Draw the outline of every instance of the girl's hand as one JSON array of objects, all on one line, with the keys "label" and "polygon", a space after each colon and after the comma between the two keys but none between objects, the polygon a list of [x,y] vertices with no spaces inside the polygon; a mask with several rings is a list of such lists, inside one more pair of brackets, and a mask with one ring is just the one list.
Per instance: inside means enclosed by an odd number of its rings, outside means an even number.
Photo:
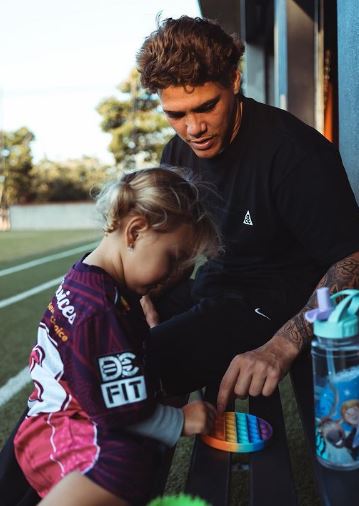
[{"label": "girl's hand", "polygon": [[141,305],[147,322],[150,328],[154,327],[154,326],[158,325],[159,321],[159,316],[153,303],[149,295],[144,295],[140,300]]},{"label": "girl's hand", "polygon": [[187,436],[191,436],[197,434],[206,434],[210,432],[213,426],[216,415],[216,410],[213,405],[207,402],[203,401],[195,401],[186,405],[182,408],[184,416],[184,423],[182,433],[182,435]]}]

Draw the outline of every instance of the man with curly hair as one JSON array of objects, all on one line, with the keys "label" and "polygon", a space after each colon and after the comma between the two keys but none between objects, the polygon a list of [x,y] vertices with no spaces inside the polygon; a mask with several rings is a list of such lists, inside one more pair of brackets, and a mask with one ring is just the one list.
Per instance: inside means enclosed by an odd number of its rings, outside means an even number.
[{"label": "man with curly hair", "polygon": [[152,327],[151,352],[162,372],[163,384],[171,391],[191,390],[223,376],[218,398],[218,408],[223,411],[232,392],[241,397],[271,394],[298,355],[307,349],[311,338],[311,329],[303,314],[315,304],[315,287],[328,286],[333,291],[359,286],[359,217],[358,208],[337,149],[319,133],[287,112],[252,100],[241,93],[239,63],[245,49],[240,40],[227,34],[217,23],[205,19],[183,16],[178,19],[166,19],[159,23],[158,29],[147,37],[138,53],[137,60],[143,86],[159,96],[165,114],[176,134],[163,150],[162,163],[186,167],[201,175],[210,187],[202,195],[218,221],[224,239],[225,253],[216,259],[206,262],[198,271],[194,281],[184,280],[157,300],[148,298],[142,302],[147,319]]}]

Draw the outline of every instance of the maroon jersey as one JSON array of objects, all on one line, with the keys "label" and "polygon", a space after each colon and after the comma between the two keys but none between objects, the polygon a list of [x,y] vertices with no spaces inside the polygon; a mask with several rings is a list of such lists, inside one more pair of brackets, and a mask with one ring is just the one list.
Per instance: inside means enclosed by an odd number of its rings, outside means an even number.
[{"label": "maroon jersey", "polygon": [[153,391],[145,371],[144,356],[144,343],[148,330],[138,299],[130,295],[125,298],[116,282],[101,268],[78,262],[67,274],[57,290],[39,325],[37,342],[32,351],[30,358],[30,369],[35,388],[29,400],[29,416],[35,416],[40,413],[83,410],[100,428],[112,430],[135,423],[149,416],[155,407]]}]

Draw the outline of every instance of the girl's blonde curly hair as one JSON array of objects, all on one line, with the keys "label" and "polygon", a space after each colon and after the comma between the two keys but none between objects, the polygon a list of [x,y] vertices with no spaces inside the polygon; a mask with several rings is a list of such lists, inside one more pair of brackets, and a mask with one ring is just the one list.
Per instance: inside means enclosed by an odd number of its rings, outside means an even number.
[{"label": "girl's blonde curly hair", "polygon": [[153,167],[124,173],[120,178],[105,185],[97,197],[97,207],[105,221],[104,231],[110,233],[119,228],[126,217],[136,215],[144,217],[151,228],[159,232],[167,232],[173,230],[182,224],[190,224],[193,228],[193,257],[188,261],[192,263],[200,256],[212,257],[218,255],[222,248],[220,236],[218,229],[212,218],[201,202],[200,197],[201,182],[195,180],[189,172],[175,168]]}]

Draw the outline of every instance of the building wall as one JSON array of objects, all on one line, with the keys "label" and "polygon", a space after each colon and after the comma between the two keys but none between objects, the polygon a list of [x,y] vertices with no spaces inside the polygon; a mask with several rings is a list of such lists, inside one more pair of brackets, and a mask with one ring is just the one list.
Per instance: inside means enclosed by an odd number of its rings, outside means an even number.
[{"label": "building wall", "polygon": [[25,230],[60,229],[100,229],[101,225],[99,217],[94,203],[60,203],[58,204],[18,205],[11,206],[9,216],[11,230]]},{"label": "building wall", "polygon": [[337,4],[338,14],[338,78],[339,104],[339,145],[344,165],[348,174],[350,181],[358,202],[359,202],[359,1],[338,0]]}]

